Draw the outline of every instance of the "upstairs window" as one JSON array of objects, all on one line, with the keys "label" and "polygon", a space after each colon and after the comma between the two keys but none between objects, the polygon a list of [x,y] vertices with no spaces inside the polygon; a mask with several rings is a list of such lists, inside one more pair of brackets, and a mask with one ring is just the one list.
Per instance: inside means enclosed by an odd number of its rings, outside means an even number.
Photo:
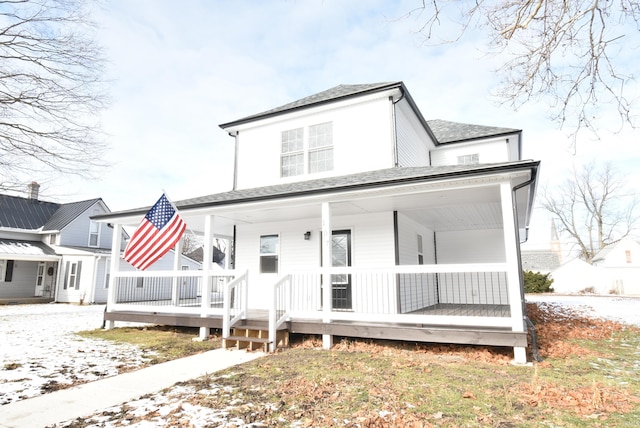
[{"label": "upstairs window", "polygon": [[631,251],[630,250],[627,250],[625,251],[626,263],[632,263]]},{"label": "upstairs window", "polygon": [[332,130],[332,122],[315,125],[309,127],[309,173],[313,173],[333,170],[333,153]]},{"label": "upstairs window", "polygon": [[458,156],[457,160],[459,165],[468,165],[479,164],[479,156],[476,152],[476,154],[470,154],[459,156]]},{"label": "upstairs window", "polygon": [[303,133],[303,127],[291,130],[283,131],[281,138],[281,176],[286,177],[300,175],[304,174],[304,156]]},{"label": "upstairs window", "polygon": [[278,263],[279,243],[279,239],[278,235],[264,235],[260,237],[260,273],[278,273]]},{"label": "upstairs window", "polygon": [[306,140],[305,135],[304,128],[298,128],[281,132],[281,177],[287,177],[333,170],[333,138],[332,121],[320,124],[312,125],[308,127]]},{"label": "upstairs window", "polygon": [[88,242],[89,247],[98,247],[99,239],[99,223],[98,223],[94,221],[90,221],[89,238],[89,244]]}]

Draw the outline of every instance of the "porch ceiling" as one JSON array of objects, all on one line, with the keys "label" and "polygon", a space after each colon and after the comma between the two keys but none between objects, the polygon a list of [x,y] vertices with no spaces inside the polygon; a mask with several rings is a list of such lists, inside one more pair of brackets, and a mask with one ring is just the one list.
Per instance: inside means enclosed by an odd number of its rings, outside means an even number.
[{"label": "porch ceiling", "polygon": [[[321,219],[321,204],[326,200],[331,203],[331,216],[340,216],[397,211],[434,230],[441,231],[499,228],[502,224],[502,216],[499,185],[493,184],[472,187],[448,188],[437,189],[415,186],[402,192],[397,189],[379,189],[367,192],[353,192],[321,198],[301,198],[273,201],[267,204],[254,204],[253,208],[246,205],[226,207],[219,207],[208,212],[214,215],[214,233],[231,235],[234,224],[291,221],[303,219]],[[180,211],[191,229],[201,232],[204,228],[204,212]]]}]

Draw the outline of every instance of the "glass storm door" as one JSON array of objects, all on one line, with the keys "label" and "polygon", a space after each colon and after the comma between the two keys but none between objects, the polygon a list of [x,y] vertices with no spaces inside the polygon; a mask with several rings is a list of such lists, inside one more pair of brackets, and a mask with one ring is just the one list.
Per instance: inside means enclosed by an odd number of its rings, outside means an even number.
[{"label": "glass storm door", "polygon": [[[332,232],[332,267],[351,267],[351,230],[340,230]],[[334,274],[332,277],[332,305],[333,309],[344,310],[348,310],[352,309],[351,281],[351,275],[347,274]]]}]

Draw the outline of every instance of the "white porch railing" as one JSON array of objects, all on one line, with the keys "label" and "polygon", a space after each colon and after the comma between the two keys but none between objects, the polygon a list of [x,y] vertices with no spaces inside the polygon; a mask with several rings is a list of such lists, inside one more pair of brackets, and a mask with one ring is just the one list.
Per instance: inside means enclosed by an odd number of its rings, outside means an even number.
[{"label": "white porch railing", "polygon": [[239,275],[236,271],[221,271],[211,272],[203,287],[203,271],[155,271],[151,272],[137,271],[126,272],[121,271],[114,274],[113,286],[114,290],[110,290],[107,311],[138,311],[142,312],[151,310],[158,313],[174,313],[206,315],[224,315],[224,306],[225,286]]},{"label": "white porch railing", "polygon": [[230,337],[231,327],[237,322],[242,319],[246,319],[248,314],[248,272],[244,273],[225,285],[224,290],[224,307],[222,333],[223,341]]},{"label": "white porch railing", "polygon": [[[321,323],[340,321],[443,326],[468,326],[494,328],[517,328],[518,322],[511,315],[520,313],[512,296],[518,296],[510,288],[520,284],[508,284],[507,263],[486,264],[452,264],[397,266],[386,268],[344,268],[310,269],[286,274],[272,285],[272,300],[269,306],[269,336],[274,347],[277,329],[285,322],[296,319]],[[231,327],[240,320],[248,318],[249,281],[247,272],[225,271],[211,272],[203,287],[203,271],[119,272],[114,276],[114,290],[111,290],[107,311],[130,311],[221,316],[223,339],[230,337]],[[331,284],[323,288],[323,278],[331,278]],[[331,299],[323,299],[323,292],[331,292]]]},{"label": "white porch railing", "polygon": [[329,268],[328,272],[332,279],[332,303],[330,308],[323,307],[323,275],[327,270],[317,269],[294,272],[282,278],[274,287],[274,307],[271,311],[278,316],[271,321],[281,323],[285,320],[295,318],[328,322],[337,321],[420,324],[451,326],[510,327],[514,324],[512,320],[507,277],[507,266],[503,263],[487,264],[452,264],[397,266],[383,269],[373,268]]}]

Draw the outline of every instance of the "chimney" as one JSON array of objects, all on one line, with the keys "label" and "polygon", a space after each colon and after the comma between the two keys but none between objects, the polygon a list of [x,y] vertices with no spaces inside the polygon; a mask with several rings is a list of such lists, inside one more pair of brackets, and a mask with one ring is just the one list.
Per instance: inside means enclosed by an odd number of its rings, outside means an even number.
[{"label": "chimney", "polygon": [[38,197],[40,185],[37,182],[33,181],[28,185],[28,196],[29,200],[36,201],[38,200]]}]

